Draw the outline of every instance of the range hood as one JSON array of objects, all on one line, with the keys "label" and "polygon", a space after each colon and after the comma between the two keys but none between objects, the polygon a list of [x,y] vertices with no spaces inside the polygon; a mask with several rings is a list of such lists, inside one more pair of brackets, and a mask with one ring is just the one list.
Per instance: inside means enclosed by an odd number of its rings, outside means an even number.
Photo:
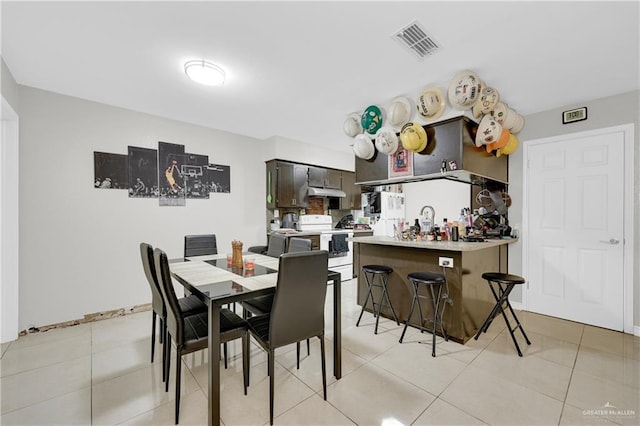
[{"label": "range hood", "polygon": [[399,176],[393,176],[389,171],[391,167],[389,156],[377,151],[372,159],[366,160],[356,157],[356,185],[378,186],[382,185],[415,182],[438,179],[447,179],[482,186],[495,182],[508,185],[508,161],[507,156],[496,157],[487,153],[484,149],[476,147],[474,142],[478,124],[464,115],[439,122],[423,126],[428,136],[428,145],[422,153],[411,153],[410,172]]},{"label": "range hood", "polygon": [[345,198],[347,194],[341,190],[335,189],[323,188],[309,187],[307,196],[312,197],[332,197]]}]

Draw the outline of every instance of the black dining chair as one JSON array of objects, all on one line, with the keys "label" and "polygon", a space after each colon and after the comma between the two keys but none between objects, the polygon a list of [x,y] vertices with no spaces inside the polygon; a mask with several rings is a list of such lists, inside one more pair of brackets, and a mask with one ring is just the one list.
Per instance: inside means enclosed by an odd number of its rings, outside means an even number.
[{"label": "black dining chair", "polygon": [[[164,339],[166,332],[166,321],[167,311],[160,287],[156,272],[153,249],[151,245],[144,242],[140,244],[140,251],[143,267],[152,295],[152,324],[151,347],[151,362],[153,363],[154,359],[156,328],[156,317],[159,317],[160,341],[164,346],[166,344]],[[207,312],[207,306],[199,299],[194,295],[189,296],[177,299],[179,308],[183,316],[187,316]],[[165,352],[163,349],[163,381],[165,381],[164,368],[166,361],[165,356]]]},{"label": "black dining chair", "polygon": [[[197,235],[185,235],[184,240],[184,252],[183,256],[184,258],[196,256],[202,256],[218,254],[216,235],[214,234],[199,234]],[[235,303],[227,305],[235,311]],[[225,354],[225,369],[226,367],[226,352]],[[226,351],[226,345],[225,347],[225,353]]]},{"label": "black dining chair", "polygon": [[274,391],[274,380],[275,372],[274,367],[275,349],[316,336],[320,339],[323,386],[323,396],[326,401],[326,368],[324,330],[324,312],[327,287],[328,251],[310,251],[308,252],[287,253],[280,256],[277,283],[272,308],[268,314],[248,318],[249,331],[256,341],[268,353],[268,369],[270,384],[270,424],[273,425]]},{"label": "black dining chair", "polygon": [[[243,309],[252,315],[263,315],[270,312],[273,304],[274,294],[267,295],[256,297],[243,302]],[[297,237],[293,237],[289,239],[288,248],[288,253],[297,252],[310,252],[312,247],[310,239],[299,238]],[[297,347],[297,368],[299,369],[300,352],[299,341]],[[307,355],[310,355],[310,340],[307,338]],[[244,317],[246,318],[250,315],[246,315]]]},{"label": "black dining chair", "polygon": [[272,257],[278,257],[282,254],[286,252],[287,244],[287,237],[285,236],[274,234],[269,237],[268,246],[266,255]]},{"label": "black dining chair", "polygon": [[218,254],[216,236],[215,234],[202,234],[198,235],[185,235],[184,240],[184,257],[201,256]]},{"label": "black dining chair", "polygon": [[[180,309],[179,302],[176,296],[171,278],[168,260],[165,252],[156,248],[154,252],[154,258],[156,266],[156,272],[164,300],[167,307],[167,317],[166,321],[167,331],[165,347],[166,357],[166,372],[165,391],[168,391],[170,364],[170,357],[171,339],[173,338],[176,348],[176,376],[175,425],[179,422],[180,389],[182,356],[208,347],[208,312],[190,316],[185,316]],[[221,311],[220,324],[220,342],[225,343],[240,338],[242,339],[243,374],[244,380],[244,394],[246,395],[249,382],[249,339],[247,322],[230,310],[223,307]]]},{"label": "black dining chair", "polygon": [[298,252],[311,251],[312,247],[312,244],[310,239],[295,237],[290,237],[288,245],[288,253],[294,252]]},{"label": "black dining chair", "polygon": [[[242,303],[244,319],[252,315],[262,315],[270,311],[273,299],[273,295],[265,295],[243,301]],[[287,237],[280,235],[274,235],[276,234],[270,236],[267,252],[267,256],[276,257],[276,258],[285,253],[287,245]]]}]

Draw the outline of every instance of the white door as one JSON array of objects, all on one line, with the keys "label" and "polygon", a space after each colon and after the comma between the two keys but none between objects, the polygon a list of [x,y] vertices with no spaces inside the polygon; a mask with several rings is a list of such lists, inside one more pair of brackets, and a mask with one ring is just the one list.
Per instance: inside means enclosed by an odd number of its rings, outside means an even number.
[{"label": "white door", "polygon": [[526,192],[528,196],[528,226],[527,309],[531,311],[616,330],[623,330],[624,287],[623,283],[624,189],[624,131],[617,131],[610,133],[575,136],[569,135],[559,140],[527,146]]}]

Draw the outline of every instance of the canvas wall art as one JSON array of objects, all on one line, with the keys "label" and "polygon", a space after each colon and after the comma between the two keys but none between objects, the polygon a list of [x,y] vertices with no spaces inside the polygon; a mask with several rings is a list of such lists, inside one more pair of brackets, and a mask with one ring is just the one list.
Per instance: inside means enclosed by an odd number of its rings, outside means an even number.
[{"label": "canvas wall art", "polygon": [[102,189],[122,189],[126,190],[128,188],[127,155],[98,152],[94,152],[94,187]]},{"label": "canvas wall art", "polygon": [[159,196],[158,185],[157,150],[153,149],[129,146],[128,149],[128,155],[129,197],[134,198],[156,198]]}]

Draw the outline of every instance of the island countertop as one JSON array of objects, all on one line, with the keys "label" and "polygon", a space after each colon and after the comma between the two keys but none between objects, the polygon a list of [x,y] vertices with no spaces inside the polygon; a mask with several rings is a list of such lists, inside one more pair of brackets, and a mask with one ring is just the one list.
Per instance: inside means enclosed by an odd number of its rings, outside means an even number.
[{"label": "island countertop", "polygon": [[518,238],[498,239],[488,239],[482,242],[446,241],[423,241],[401,240],[386,236],[357,236],[347,239],[355,243],[381,245],[412,248],[433,250],[437,250],[461,252],[467,252],[480,250],[484,249],[513,243],[518,241]]}]

